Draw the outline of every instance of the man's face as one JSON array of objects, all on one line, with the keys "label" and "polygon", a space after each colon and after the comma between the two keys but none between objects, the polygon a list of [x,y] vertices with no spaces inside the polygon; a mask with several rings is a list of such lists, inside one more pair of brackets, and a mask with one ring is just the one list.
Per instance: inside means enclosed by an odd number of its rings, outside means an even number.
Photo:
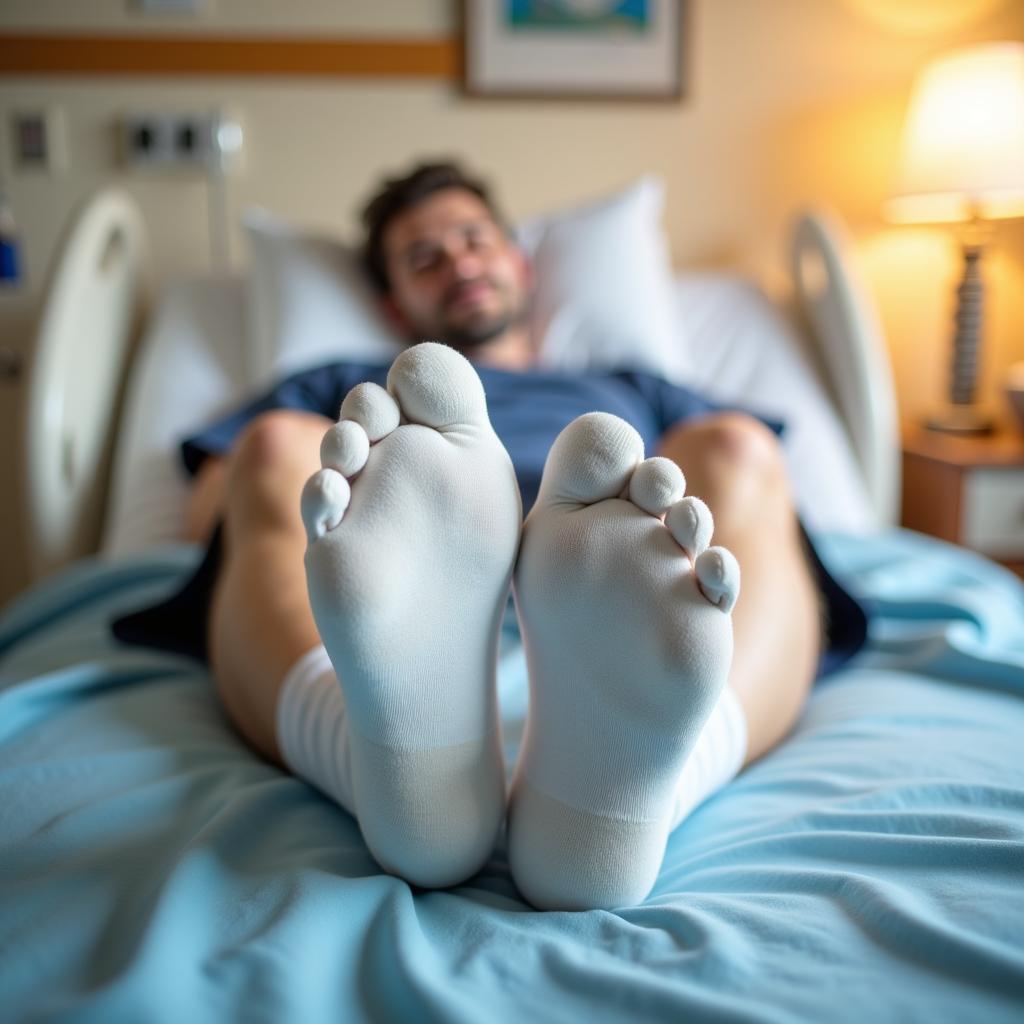
[{"label": "man's face", "polygon": [[522,322],[525,312],[529,274],[524,254],[509,239],[493,219],[486,205],[472,192],[456,188],[441,190],[399,214],[386,228],[382,240],[390,287],[390,303],[393,314],[412,339],[441,341],[465,353],[502,335],[507,329]]}]

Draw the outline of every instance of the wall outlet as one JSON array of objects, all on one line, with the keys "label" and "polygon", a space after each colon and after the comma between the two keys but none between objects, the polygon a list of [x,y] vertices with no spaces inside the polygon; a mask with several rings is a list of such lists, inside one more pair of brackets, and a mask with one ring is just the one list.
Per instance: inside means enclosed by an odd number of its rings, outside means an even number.
[{"label": "wall outlet", "polygon": [[120,135],[121,161],[135,170],[217,172],[229,173],[239,169],[244,136],[239,121],[220,112],[212,113],[170,113],[132,114],[122,120]]}]

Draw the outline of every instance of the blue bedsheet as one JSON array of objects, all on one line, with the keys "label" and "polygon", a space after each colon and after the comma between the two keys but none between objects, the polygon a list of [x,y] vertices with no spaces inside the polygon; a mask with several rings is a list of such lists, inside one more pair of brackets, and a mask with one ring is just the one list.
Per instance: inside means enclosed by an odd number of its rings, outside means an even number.
[{"label": "blue bedsheet", "polygon": [[[213,697],[209,676],[187,659],[115,645],[105,627],[111,616],[166,593],[195,561],[193,549],[167,550],[127,563],[84,562],[21,599],[0,621],[0,1019],[119,1021],[536,1020],[897,1021],[1019,1021],[1024,1018],[1024,588],[1003,569],[915,534],[895,533],[867,543],[835,537],[821,543],[830,562],[879,611],[868,652],[817,687],[795,735],[693,815],[672,837],[658,885],[644,905],[608,912],[538,913],[519,900],[500,848],[481,875],[453,891],[420,892],[378,871],[350,817],[302,783],[255,758],[232,732]],[[512,646],[503,660],[502,691],[511,757],[526,703],[522,661]]]}]

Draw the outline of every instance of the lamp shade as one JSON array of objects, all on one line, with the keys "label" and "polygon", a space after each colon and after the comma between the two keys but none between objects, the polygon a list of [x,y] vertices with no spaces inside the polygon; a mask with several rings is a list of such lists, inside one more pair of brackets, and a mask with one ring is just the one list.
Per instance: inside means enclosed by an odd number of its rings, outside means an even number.
[{"label": "lamp shade", "polygon": [[928,65],[915,82],[904,130],[900,165],[894,197],[886,203],[886,214],[896,221],[951,221],[1024,215],[1024,43],[1005,42],[981,45],[957,51]]}]

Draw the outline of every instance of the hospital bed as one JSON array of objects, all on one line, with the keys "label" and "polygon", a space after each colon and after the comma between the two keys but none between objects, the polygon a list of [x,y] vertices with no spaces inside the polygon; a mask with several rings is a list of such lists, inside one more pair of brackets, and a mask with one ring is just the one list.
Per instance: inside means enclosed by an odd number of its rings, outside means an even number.
[{"label": "hospital bed", "polygon": [[[892,527],[898,496],[895,402],[877,319],[856,274],[841,224],[819,211],[798,217],[789,240],[793,305],[773,306],[750,282],[726,274],[673,273],[669,293],[680,352],[661,352],[657,368],[683,382],[787,420],[787,454],[800,509],[831,569],[874,611],[868,649],[817,686],[792,737],[695,812],[671,837],[659,881],[643,905],[585,913],[535,913],[515,892],[501,843],[481,874],[450,891],[422,892],[378,870],[350,817],[303,783],[256,758],[225,721],[206,669],[184,657],[115,643],[108,622],[171,592],[196,565],[199,550],[176,542],[187,488],[177,463],[176,439],[274,376],[324,357],[324,351],[253,350],[253,314],[269,291],[254,296],[252,275],[179,281],[150,299],[143,220],[127,196],[110,191],[93,198],[72,225],[51,279],[30,375],[26,456],[28,543],[37,583],[0,616],[0,1006],[4,1020],[554,1020],[903,1021],[1020,1020],[1024,1001],[1024,592],[1011,574],[975,554]],[[499,683],[509,763],[514,759],[525,713],[525,668],[513,626],[504,631]]]}]

